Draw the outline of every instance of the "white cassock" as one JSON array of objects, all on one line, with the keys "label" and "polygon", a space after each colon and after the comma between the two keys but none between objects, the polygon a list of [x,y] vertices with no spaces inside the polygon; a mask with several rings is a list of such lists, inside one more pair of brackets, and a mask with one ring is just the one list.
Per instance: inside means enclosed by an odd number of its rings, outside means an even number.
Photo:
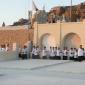
[{"label": "white cassock", "polygon": [[43,56],[47,56],[47,51],[43,49],[41,53],[42,58]]},{"label": "white cassock", "polygon": [[60,56],[60,50],[56,50],[55,52],[55,56]]},{"label": "white cassock", "polygon": [[49,53],[51,57],[54,57],[55,55],[54,50],[50,50],[50,53]]},{"label": "white cassock", "polygon": [[72,57],[74,56],[74,51],[73,50],[69,50],[69,56]]},{"label": "white cassock", "polygon": [[39,55],[39,49],[35,49],[34,51],[34,55]]},{"label": "white cassock", "polygon": [[67,56],[67,50],[63,50],[63,55],[66,56]]},{"label": "white cassock", "polygon": [[23,47],[22,52],[23,54],[27,54],[27,49],[26,48],[24,49]]},{"label": "white cassock", "polygon": [[63,50],[60,50],[60,56],[62,60],[64,55],[63,53]]},{"label": "white cassock", "polygon": [[83,51],[80,47],[78,50],[78,56],[83,56]]},{"label": "white cassock", "polygon": [[78,52],[76,51],[74,51],[74,58],[78,58]]}]

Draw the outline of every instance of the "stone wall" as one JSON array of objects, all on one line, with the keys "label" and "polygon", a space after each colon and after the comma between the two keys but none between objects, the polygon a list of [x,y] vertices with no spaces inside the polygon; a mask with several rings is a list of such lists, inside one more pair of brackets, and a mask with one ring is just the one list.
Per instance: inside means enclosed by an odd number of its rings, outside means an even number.
[{"label": "stone wall", "polygon": [[[11,27],[13,26],[10,27],[0,28],[0,45],[3,44],[8,44],[13,45],[11,44],[16,43],[21,47],[26,43],[31,40],[32,42],[33,38],[33,30],[31,29],[27,30],[29,29],[25,29],[24,25],[23,27],[24,27],[23,29],[21,25],[21,27],[15,26],[17,27]],[[11,29],[8,29],[9,28]],[[17,28],[17,29],[16,30],[16,28]],[[19,28],[19,29],[18,30],[18,28]],[[20,30],[20,28],[21,28],[21,29]]]},{"label": "stone wall", "polygon": [[[85,21],[82,22],[67,22],[69,23],[65,22],[59,23],[61,22],[56,23],[52,23],[48,24],[50,23],[42,24],[38,24],[38,31],[37,29],[37,25],[35,22],[34,29],[35,27],[34,32],[34,44],[37,44],[37,41],[41,47],[42,43],[43,36],[44,37],[48,36],[49,34],[48,40],[46,37],[45,40],[46,38],[46,42],[44,39],[45,42],[43,43],[48,43],[46,45],[54,43],[52,44],[54,45],[55,43],[57,47],[57,45],[60,46],[60,40],[62,44],[64,43],[71,42],[70,41],[71,40],[73,42],[70,44],[74,44],[75,45],[76,43],[76,47],[80,47],[79,46],[81,43],[85,48]],[[54,42],[50,42],[54,39],[55,39],[55,42]],[[65,39],[66,38],[68,41],[66,42]],[[70,40],[67,39],[68,37]],[[68,48],[70,46],[69,44]],[[38,34],[38,38],[37,36]],[[71,38],[69,37],[71,36]],[[50,36],[50,40],[49,38]],[[72,38],[72,40],[70,39]],[[69,35],[70,33],[70,36]]]}]

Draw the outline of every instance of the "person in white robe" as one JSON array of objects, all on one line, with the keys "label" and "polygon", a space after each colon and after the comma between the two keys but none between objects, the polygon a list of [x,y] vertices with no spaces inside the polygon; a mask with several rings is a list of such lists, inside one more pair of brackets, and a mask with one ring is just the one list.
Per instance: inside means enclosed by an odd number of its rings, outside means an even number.
[{"label": "person in white robe", "polygon": [[47,59],[47,52],[46,47],[42,47],[44,48],[41,50],[41,56],[43,59]]},{"label": "person in white robe", "polygon": [[78,59],[78,51],[75,47],[74,49],[74,61],[77,61]]},{"label": "person in white robe", "polygon": [[49,56],[50,54],[50,59],[54,59],[55,56],[54,47],[50,47]]},{"label": "person in white robe", "polygon": [[72,47],[69,51],[69,59],[72,60],[74,59],[74,49]]},{"label": "person in white robe", "polygon": [[83,61],[83,49],[81,44],[80,47],[78,50],[78,60],[79,62]]}]

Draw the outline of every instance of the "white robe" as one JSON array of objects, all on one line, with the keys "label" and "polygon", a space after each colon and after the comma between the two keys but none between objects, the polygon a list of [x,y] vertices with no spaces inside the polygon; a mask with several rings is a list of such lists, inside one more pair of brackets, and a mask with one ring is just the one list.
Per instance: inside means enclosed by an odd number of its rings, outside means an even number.
[{"label": "white robe", "polygon": [[78,58],[78,52],[74,51],[74,58]]},{"label": "white robe", "polygon": [[55,56],[60,56],[60,50],[55,50]]},{"label": "white robe", "polygon": [[83,56],[83,51],[80,47],[78,50],[78,56]]},{"label": "white robe", "polygon": [[50,53],[49,53],[51,57],[55,56],[55,54],[54,50],[50,50]]},{"label": "white robe", "polygon": [[43,49],[41,52],[41,56],[47,56],[47,51]]}]

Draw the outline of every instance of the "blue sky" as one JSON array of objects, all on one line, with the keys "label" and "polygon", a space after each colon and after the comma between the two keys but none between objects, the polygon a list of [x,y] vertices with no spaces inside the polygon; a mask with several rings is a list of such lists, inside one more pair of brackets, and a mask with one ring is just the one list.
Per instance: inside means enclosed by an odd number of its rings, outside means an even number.
[{"label": "blue sky", "polygon": [[[28,10],[31,10],[33,8],[31,6],[32,2],[31,4],[32,0],[0,0],[0,27],[3,22],[3,20],[6,24],[7,25],[11,24],[15,21],[16,21],[21,18],[27,18],[28,16],[27,12],[28,14]],[[70,5],[70,1],[72,0],[34,0],[35,3],[39,9],[42,9],[45,4],[45,8],[47,11],[51,9],[50,8],[54,7],[52,6],[66,5]],[[77,4],[81,2],[85,2],[85,0],[73,0],[73,4]]]}]

